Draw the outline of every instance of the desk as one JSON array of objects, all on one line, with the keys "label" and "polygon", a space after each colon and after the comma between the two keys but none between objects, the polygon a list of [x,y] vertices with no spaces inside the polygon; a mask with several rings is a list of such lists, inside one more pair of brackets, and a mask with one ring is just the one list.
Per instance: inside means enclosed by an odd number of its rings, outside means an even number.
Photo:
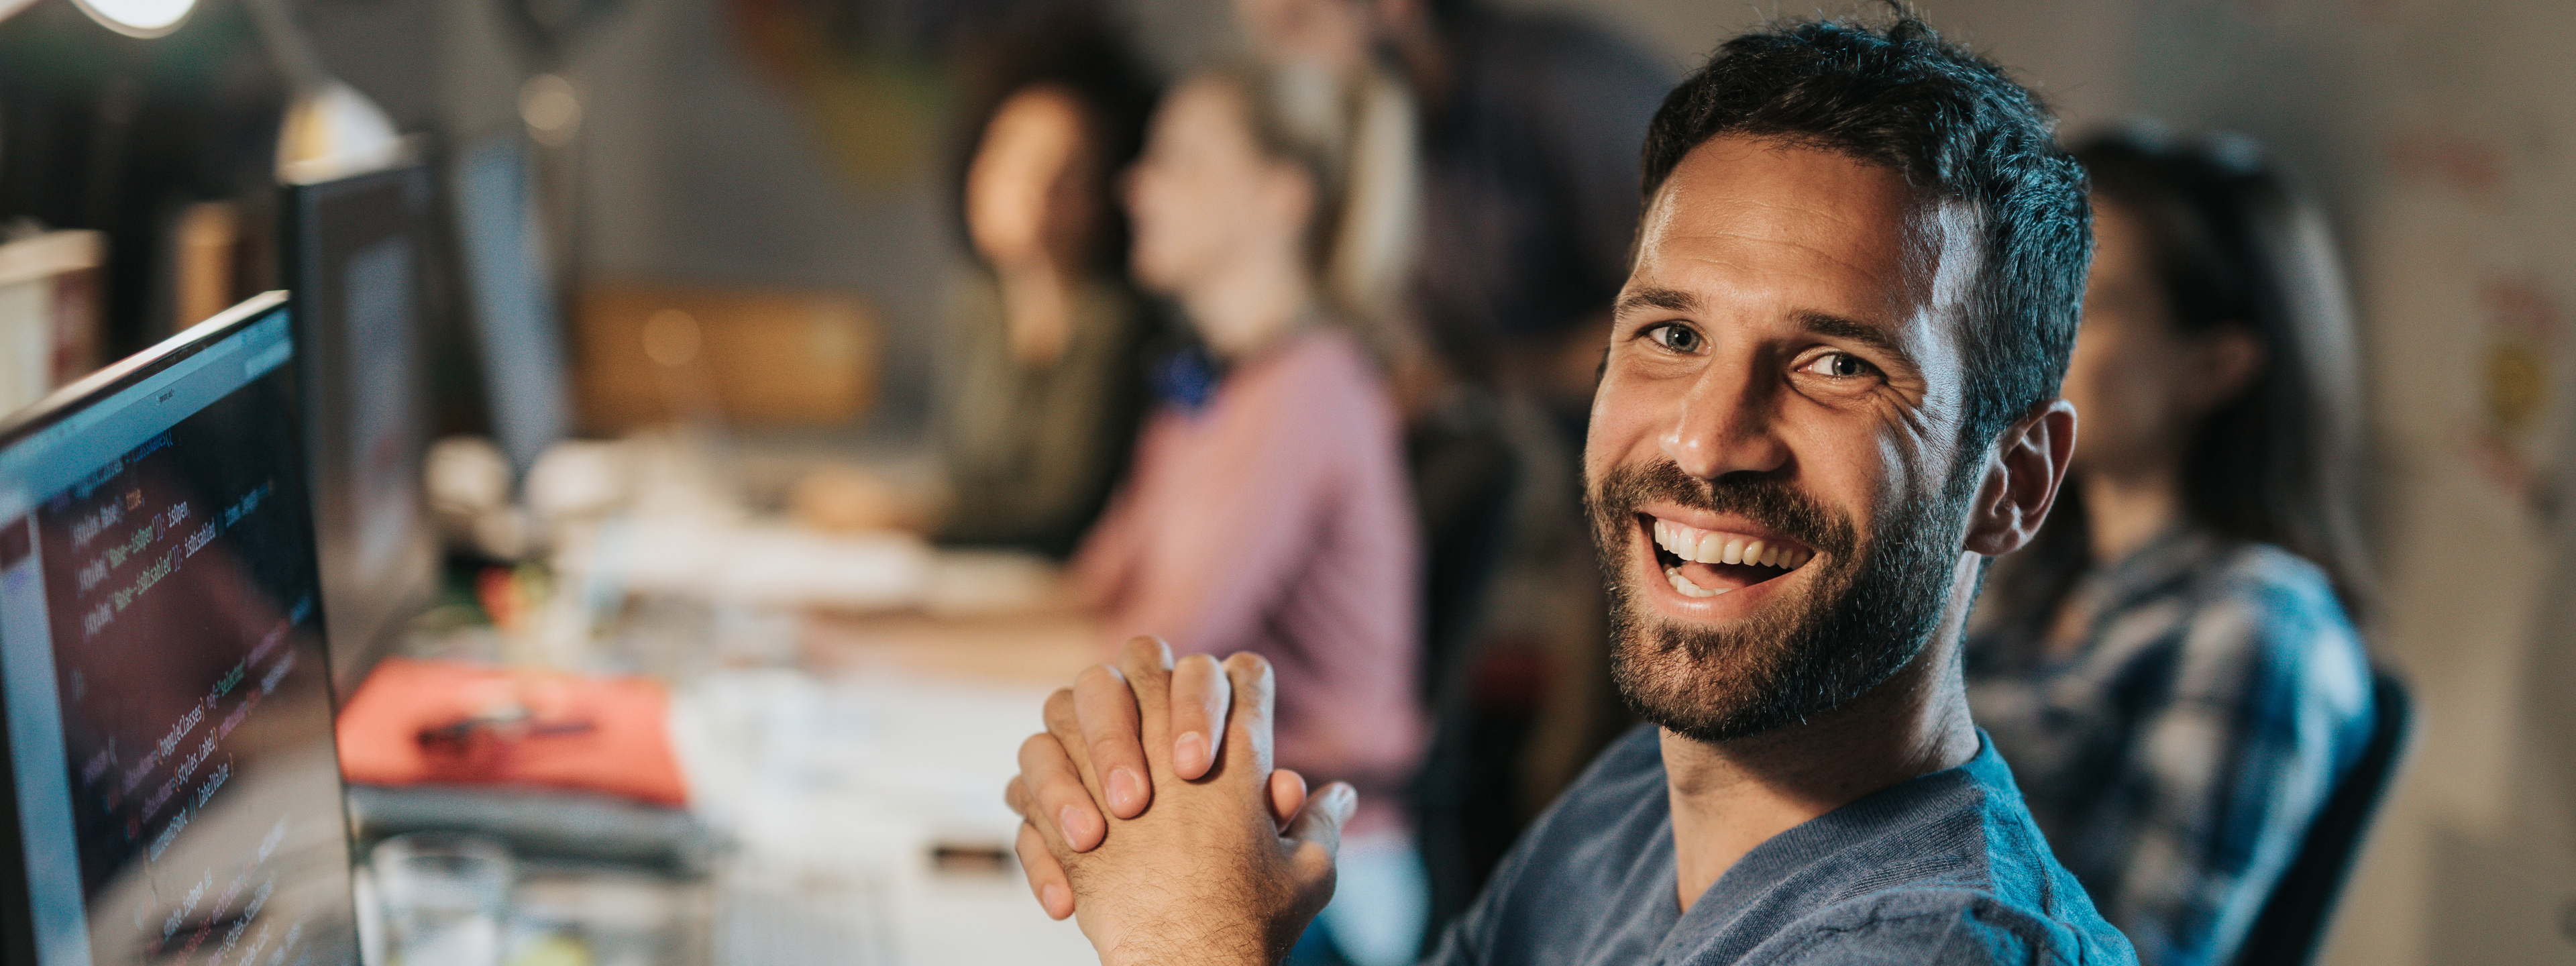
[{"label": "desk", "polygon": [[[1087,625],[1066,617],[934,621],[920,618],[816,619],[804,645],[819,670],[751,669],[713,673],[680,689],[673,720],[700,814],[739,843],[720,878],[715,960],[729,964],[836,962],[903,963],[1093,963],[1097,958],[1072,924],[1048,921],[1028,895],[1009,853],[1019,822],[999,800],[1021,740],[1038,729],[1043,697],[1098,656]],[[819,958],[806,954],[856,946],[874,948],[872,959]]]}]

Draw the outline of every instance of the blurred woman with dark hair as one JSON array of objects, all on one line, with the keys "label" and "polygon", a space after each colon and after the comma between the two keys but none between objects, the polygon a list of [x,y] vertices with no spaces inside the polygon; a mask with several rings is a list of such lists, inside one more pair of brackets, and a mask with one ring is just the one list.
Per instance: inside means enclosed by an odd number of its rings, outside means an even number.
[{"label": "blurred woman with dark hair", "polygon": [[982,268],[962,287],[948,349],[939,423],[946,491],[935,534],[944,543],[1015,546],[1064,557],[1094,520],[1124,465],[1149,396],[1142,359],[1154,334],[1149,315],[1122,272],[1126,232],[1113,181],[1138,152],[1153,93],[1140,68],[1104,26],[1086,18],[1057,18],[1027,29],[1021,41],[996,44],[988,54],[987,102],[958,179],[963,228]]},{"label": "blurred woman with dark hair", "polygon": [[2081,421],[2069,484],[2038,543],[1997,563],[1970,637],[1968,664],[1973,711],[2011,766],[2056,853],[2151,964],[2227,962],[2297,849],[2308,825],[2370,734],[2369,664],[2349,610],[2364,602],[2367,579],[2354,518],[2352,478],[2360,414],[2352,330],[2334,251],[2321,213],[2247,142],[2226,137],[2179,143],[2141,128],[2093,140],[2075,150],[2093,178],[2097,247],[2081,330],[2064,388]]}]

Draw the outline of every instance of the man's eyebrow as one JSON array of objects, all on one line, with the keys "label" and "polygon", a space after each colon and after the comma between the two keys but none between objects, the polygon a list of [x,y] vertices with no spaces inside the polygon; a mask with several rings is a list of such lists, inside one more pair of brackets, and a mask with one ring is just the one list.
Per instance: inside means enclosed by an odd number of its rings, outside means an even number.
[{"label": "man's eyebrow", "polygon": [[1892,356],[1906,368],[1920,369],[1912,354],[1899,344],[1884,327],[1827,314],[1810,312],[1799,315],[1800,323],[1809,333],[1854,342]]},{"label": "man's eyebrow", "polygon": [[1620,297],[1614,307],[1614,315],[1622,317],[1646,310],[1658,310],[1686,313],[1697,313],[1702,303],[1694,293],[1676,289],[1648,287],[1634,290]]}]

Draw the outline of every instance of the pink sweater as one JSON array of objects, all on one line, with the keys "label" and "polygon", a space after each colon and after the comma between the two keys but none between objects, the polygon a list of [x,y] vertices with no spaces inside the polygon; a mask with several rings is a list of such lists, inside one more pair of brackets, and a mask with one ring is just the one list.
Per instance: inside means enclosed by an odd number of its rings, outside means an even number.
[{"label": "pink sweater", "polygon": [[1418,538],[1396,412],[1374,368],[1346,332],[1319,327],[1229,372],[1204,408],[1193,413],[1167,407],[1153,415],[1142,432],[1129,476],[1073,561],[1073,576],[1116,641],[1140,634],[1160,635],[1179,654],[1254,651],[1274,664],[1277,687],[1277,763],[1301,771],[1315,787],[1332,780],[1352,781],[1363,793],[1353,831],[1394,827],[1402,821],[1397,796],[1421,758],[1425,726],[1418,697]]}]

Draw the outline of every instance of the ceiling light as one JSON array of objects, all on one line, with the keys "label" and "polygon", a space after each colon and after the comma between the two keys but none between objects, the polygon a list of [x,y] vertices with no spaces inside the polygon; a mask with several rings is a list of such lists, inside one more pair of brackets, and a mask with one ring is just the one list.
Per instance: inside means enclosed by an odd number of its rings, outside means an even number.
[{"label": "ceiling light", "polygon": [[165,34],[176,28],[187,16],[195,4],[195,0],[75,0],[77,6],[99,23],[122,34],[139,37],[153,37]]}]

